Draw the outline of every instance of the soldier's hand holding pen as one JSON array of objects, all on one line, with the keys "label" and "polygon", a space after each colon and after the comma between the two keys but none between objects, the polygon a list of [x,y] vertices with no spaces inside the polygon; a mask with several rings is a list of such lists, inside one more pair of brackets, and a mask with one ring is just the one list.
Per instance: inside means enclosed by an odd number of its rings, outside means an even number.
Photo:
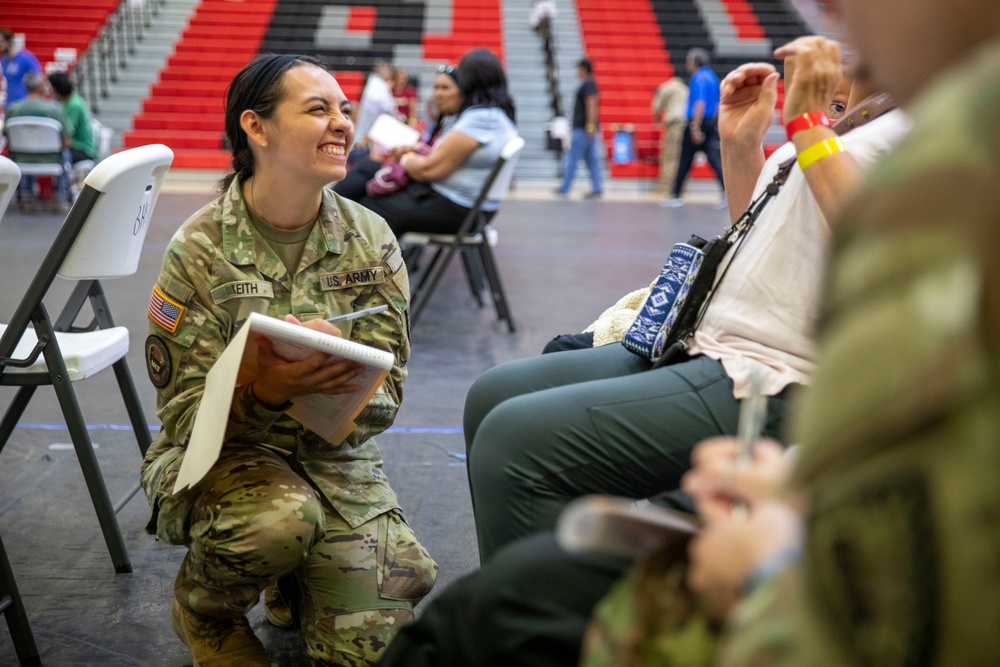
[{"label": "soldier's hand holding pen", "polygon": [[770,439],[759,439],[754,448],[752,460],[741,459],[742,445],[735,437],[717,437],[703,441],[696,446],[691,455],[692,467],[682,478],[682,489],[693,498],[704,521],[709,522],[730,514],[736,500],[752,505],[757,502],[778,497],[787,481],[790,471],[790,464],[781,445]]}]

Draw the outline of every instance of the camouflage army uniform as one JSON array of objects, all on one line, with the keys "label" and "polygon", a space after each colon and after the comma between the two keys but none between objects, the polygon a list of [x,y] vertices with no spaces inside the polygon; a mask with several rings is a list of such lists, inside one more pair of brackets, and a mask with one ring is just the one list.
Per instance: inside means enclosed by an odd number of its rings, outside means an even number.
[{"label": "camouflage army uniform", "polygon": [[[410,348],[408,338],[408,280],[396,240],[382,218],[326,190],[320,218],[307,239],[297,273],[289,275],[278,256],[255,230],[235,179],[228,191],[187,220],[170,242],[154,292],[146,350],[148,373],[158,389],[158,413],[163,426],[142,464],[142,482],[154,512],[148,530],[164,541],[190,547],[175,584],[175,598],[193,612],[214,618],[245,614],[258,600],[261,588],[294,570],[302,588],[302,626],[310,656],[317,664],[369,664],[433,584],[437,568],[404,521],[395,495],[382,471],[382,458],[372,437],[390,427],[400,403]],[[247,385],[236,390],[221,458],[199,485],[175,495],[171,494],[204,388],[205,375],[240,325],[253,311],[280,318],[289,312],[305,322],[380,304],[390,305],[385,313],[339,324],[345,337],[394,353],[395,363],[385,382],[356,420],[357,427],[343,443],[328,443],[279,411],[269,410],[255,401]]]},{"label": "camouflage army uniform", "polygon": [[796,592],[737,618],[723,665],[1000,665],[1000,268],[1000,40],[942,78],[913,109],[914,126],[907,140],[872,173],[861,193],[844,212],[845,228],[836,241],[825,313],[822,360],[796,423],[803,445],[794,483],[810,492],[808,532],[801,566],[761,594],[772,595],[777,585]]}]

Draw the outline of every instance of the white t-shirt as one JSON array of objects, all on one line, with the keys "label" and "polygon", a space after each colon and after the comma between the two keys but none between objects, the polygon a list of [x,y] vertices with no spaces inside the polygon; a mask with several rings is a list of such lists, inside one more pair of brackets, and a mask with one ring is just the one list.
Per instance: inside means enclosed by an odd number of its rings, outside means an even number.
[{"label": "white t-shirt", "polygon": [[358,118],[355,129],[356,141],[362,141],[379,115],[383,113],[389,114],[395,118],[397,113],[395,98],[387,82],[376,74],[370,74],[362,93],[358,111]]},{"label": "white t-shirt", "polygon": [[[801,170],[796,163],[778,195],[767,204],[721,282],[695,335],[689,354],[702,353],[721,362],[728,376],[733,380],[735,398],[747,397],[750,370],[756,366],[762,370],[764,394],[775,395],[791,383],[807,383],[814,367],[815,349],[815,321],[821,299],[830,235],[830,228],[808,186]],[[849,153],[866,169],[898,142],[908,129],[908,119],[896,109],[842,136]],[[795,155],[795,146],[789,143],[780,148],[767,160],[756,185],[753,197],[757,198],[771,181],[781,163]],[[720,277],[727,266],[724,261],[719,270]]]}]

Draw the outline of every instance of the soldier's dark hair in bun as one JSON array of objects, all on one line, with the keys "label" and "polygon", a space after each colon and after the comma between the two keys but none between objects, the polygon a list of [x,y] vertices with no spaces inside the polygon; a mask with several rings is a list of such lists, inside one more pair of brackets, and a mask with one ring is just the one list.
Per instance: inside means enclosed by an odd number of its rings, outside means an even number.
[{"label": "soldier's dark hair in bun", "polygon": [[262,54],[257,56],[236,75],[228,87],[226,95],[225,134],[231,153],[232,173],[226,175],[220,182],[220,191],[226,191],[235,177],[245,181],[254,174],[254,160],[246,134],[241,125],[240,118],[244,111],[252,110],[261,118],[270,118],[286,93],[281,81],[283,74],[293,67],[309,64],[328,69],[324,63],[310,56],[294,54]]}]

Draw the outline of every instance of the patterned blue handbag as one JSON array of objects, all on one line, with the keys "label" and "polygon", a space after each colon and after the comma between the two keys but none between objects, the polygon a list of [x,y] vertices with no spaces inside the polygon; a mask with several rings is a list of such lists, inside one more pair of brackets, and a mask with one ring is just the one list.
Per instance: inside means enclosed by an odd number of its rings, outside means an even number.
[{"label": "patterned blue handbag", "polygon": [[625,335],[622,343],[630,351],[651,360],[655,361],[653,353],[655,340],[668,320],[676,318],[677,310],[682,303],[705,257],[704,248],[706,241],[698,236],[692,236],[687,243],[676,243],[663,267],[656,283],[652,288],[637,317]]},{"label": "patterned blue handbag", "polygon": [[637,317],[621,341],[628,350],[653,362],[654,367],[671,363],[686,349],[708,305],[716,285],[724,276],[729,264],[728,262],[717,282],[716,277],[724,258],[729,255],[730,263],[765,206],[779,192],[795,162],[795,157],[782,163],[772,181],[736,222],[722,234],[708,242],[694,235],[687,243],[679,243],[674,246],[658,278]]}]

